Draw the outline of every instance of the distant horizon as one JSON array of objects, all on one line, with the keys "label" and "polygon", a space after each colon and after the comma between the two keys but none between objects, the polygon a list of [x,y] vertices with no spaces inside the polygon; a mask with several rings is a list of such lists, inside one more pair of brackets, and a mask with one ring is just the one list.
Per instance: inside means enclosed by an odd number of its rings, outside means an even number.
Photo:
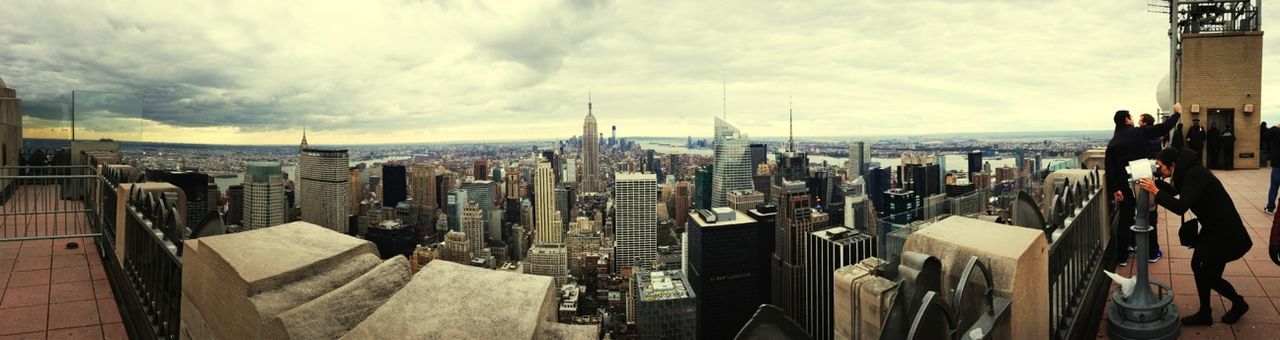
[{"label": "distant horizon", "polygon": [[[837,143],[841,140],[869,140],[923,138],[923,139],[968,136],[981,137],[996,137],[1055,138],[1086,134],[1108,134],[1109,130],[1047,130],[1041,131],[968,132],[952,133],[938,133],[918,135],[905,135],[825,136],[793,136],[796,141]],[[486,143],[505,144],[552,142],[565,141],[580,134],[563,138],[510,139],[488,140],[453,140],[421,142],[357,143],[307,143],[316,146],[372,146],[438,144],[482,144]],[[156,144],[202,146],[237,146],[260,147],[283,147],[298,146],[298,143],[282,144],[242,144],[220,143],[199,143],[127,140],[111,138],[115,142],[139,144]],[[712,136],[698,136],[621,136],[620,139],[634,140],[685,139],[692,137],[694,141],[703,140],[711,141]],[[790,136],[757,136],[748,134],[748,138],[753,141],[785,142]],[[63,139],[32,137],[24,137],[25,140],[52,142],[71,142],[71,139]],[[95,141],[100,139],[77,138],[82,141]],[[298,141],[301,142],[301,134]]]}]

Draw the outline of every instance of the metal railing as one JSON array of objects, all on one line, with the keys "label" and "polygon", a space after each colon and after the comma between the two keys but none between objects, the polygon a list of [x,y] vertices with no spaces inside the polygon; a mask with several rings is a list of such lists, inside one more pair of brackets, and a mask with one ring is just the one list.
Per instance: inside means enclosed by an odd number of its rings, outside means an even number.
[{"label": "metal railing", "polygon": [[87,166],[9,166],[0,168],[0,241],[11,241],[59,238],[97,237],[102,235],[101,202],[103,195],[103,178],[99,176],[94,168]]},{"label": "metal railing", "polygon": [[1094,334],[1086,331],[1086,327],[1096,326],[1103,305],[1097,298],[1105,299],[1107,282],[1101,273],[1107,246],[1103,243],[1104,223],[1101,214],[1106,205],[1098,170],[1096,170],[1082,180],[1064,185],[1064,190],[1054,198],[1047,219],[1052,232],[1051,242],[1049,246],[1048,275],[1049,283],[1048,287],[1050,332],[1050,339],[1071,339]]},{"label": "metal railing", "polygon": [[157,338],[168,339],[178,339],[179,331],[182,268],[181,240],[172,241],[173,230],[180,230],[182,219],[171,201],[135,188],[131,193],[125,209],[125,244],[123,264],[124,273],[145,319]]}]

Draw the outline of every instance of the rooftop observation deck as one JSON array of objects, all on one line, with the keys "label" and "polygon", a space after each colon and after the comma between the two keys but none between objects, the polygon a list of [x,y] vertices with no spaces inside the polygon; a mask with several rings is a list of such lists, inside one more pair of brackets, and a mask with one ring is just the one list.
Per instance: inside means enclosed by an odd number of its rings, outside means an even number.
[{"label": "rooftop observation deck", "polygon": [[[1217,322],[1230,306],[1230,302],[1214,293],[1212,300],[1215,323],[1209,327],[1182,327],[1180,339],[1259,339],[1276,338],[1280,331],[1280,268],[1269,260],[1266,253],[1273,217],[1264,213],[1270,173],[1270,167],[1252,170],[1218,171],[1213,172],[1224,184],[1253,239],[1253,247],[1241,260],[1230,263],[1227,267],[1224,276],[1250,304],[1250,310],[1240,321],[1232,325]],[[1158,222],[1159,239],[1166,258],[1150,266],[1150,276],[1152,280],[1162,281],[1171,285],[1180,314],[1185,316],[1194,313],[1199,304],[1190,264],[1191,250],[1178,244],[1176,233],[1181,221],[1178,216],[1162,209]],[[1119,267],[1118,274],[1130,276],[1135,266]],[[1098,338],[1107,338],[1105,320],[1098,327]]]}]

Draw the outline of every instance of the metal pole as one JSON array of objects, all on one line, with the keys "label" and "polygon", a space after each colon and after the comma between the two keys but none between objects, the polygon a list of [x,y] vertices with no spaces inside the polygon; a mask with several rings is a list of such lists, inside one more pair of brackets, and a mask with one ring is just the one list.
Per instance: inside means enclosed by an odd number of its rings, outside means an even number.
[{"label": "metal pole", "polygon": [[1170,26],[1169,30],[1170,46],[1170,58],[1169,83],[1171,100],[1176,103],[1180,102],[1178,90],[1179,90],[1178,53],[1180,37],[1180,32],[1178,28],[1178,0],[1170,0],[1169,5],[1169,20]]},{"label": "metal pole", "polygon": [[75,103],[76,103],[75,99],[76,91],[73,90],[72,95],[72,99],[70,116],[71,120],[71,140],[75,142]]}]

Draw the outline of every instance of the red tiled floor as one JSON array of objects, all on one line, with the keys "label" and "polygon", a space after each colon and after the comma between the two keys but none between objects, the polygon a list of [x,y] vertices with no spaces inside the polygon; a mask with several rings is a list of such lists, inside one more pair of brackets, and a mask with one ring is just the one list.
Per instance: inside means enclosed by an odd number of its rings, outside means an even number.
[{"label": "red tiled floor", "polygon": [[1225,281],[1226,280],[1236,289],[1237,293],[1243,296],[1247,296],[1266,297],[1266,295],[1256,278],[1249,276],[1224,276]]},{"label": "red tiled floor", "polygon": [[91,276],[88,267],[67,267],[65,268],[60,268],[52,270],[52,273],[50,281],[52,283],[64,283],[86,281],[91,281]]},{"label": "red tiled floor", "polygon": [[122,322],[122,319],[119,313],[119,309],[114,300],[107,298],[109,299],[102,299],[96,300],[101,320],[104,323]]},{"label": "red tiled floor", "polygon": [[108,324],[103,324],[102,329],[103,335],[105,340],[124,340],[128,339],[127,333],[122,323],[110,323]]},{"label": "red tiled floor", "polygon": [[1269,260],[1244,260],[1256,277],[1280,277],[1280,266],[1278,266]]},{"label": "red tiled floor", "polygon": [[0,308],[0,335],[7,335],[18,334],[42,331],[46,330],[48,307],[44,305],[13,308]]},{"label": "red tiled floor", "polygon": [[16,249],[21,248],[22,241],[0,241],[0,249]]},{"label": "red tiled floor", "polygon": [[1273,298],[1280,298],[1280,278],[1259,277],[1257,279],[1262,287],[1267,296]]},{"label": "red tiled floor", "polygon": [[0,273],[6,273],[11,272],[16,261],[15,259],[0,259]]},{"label": "red tiled floor", "polygon": [[40,331],[42,332],[25,333],[21,334],[9,335],[0,336],[0,340],[42,340],[46,339],[46,332]]},{"label": "red tiled floor", "polygon": [[89,326],[54,330],[49,331],[47,339],[50,340],[60,340],[64,339],[71,340],[83,339],[90,340],[95,340],[102,339],[102,330],[100,325],[93,325]]},{"label": "red tiled floor", "polygon": [[14,259],[18,257],[21,249],[0,249],[0,259]]},{"label": "red tiled floor", "polygon": [[9,285],[11,287],[24,287],[38,285],[48,285],[50,282],[50,271],[46,269],[47,270],[40,270],[20,272],[11,273]]},{"label": "red tiled floor", "polygon": [[88,263],[84,254],[72,254],[68,255],[62,255],[52,256],[52,262],[51,267],[54,268],[77,267],[86,267]]},{"label": "red tiled floor", "polygon": [[96,325],[101,324],[95,300],[71,302],[49,305],[49,310],[48,329],[55,329]]},{"label": "red tiled floor", "polygon": [[113,298],[113,293],[110,286],[109,281],[105,280],[96,280],[92,281],[93,291],[96,297],[99,299]]},{"label": "red tiled floor", "polygon": [[[1250,310],[1240,320],[1241,323],[1280,323],[1280,313],[1269,298],[1261,297],[1245,297],[1246,303],[1250,305]],[[1224,306],[1230,303],[1224,300]]]},{"label": "red tiled floor", "polygon": [[90,264],[89,268],[92,280],[103,280],[107,279],[105,271],[101,264]]},{"label": "red tiled floor", "polygon": [[54,284],[50,286],[50,292],[49,303],[57,303],[90,300],[94,300],[95,296],[92,284],[87,281],[78,282]]},{"label": "red tiled floor", "polygon": [[15,272],[46,269],[50,269],[51,261],[51,257],[46,256],[44,257],[20,258],[15,262],[13,269]]},{"label": "red tiled floor", "polygon": [[4,293],[3,301],[0,304],[0,309],[7,308],[19,307],[48,304],[49,290],[49,286],[45,285],[21,287],[7,287]]},{"label": "red tiled floor", "polygon": [[1273,339],[1280,335],[1280,324],[1259,324],[1242,322],[1231,326],[1234,332],[1234,339]]},{"label": "red tiled floor", "polygon": [[17,258],[43,257],[52,255],[50,248],[40,247],[33,247],[31,248],[21,248]]}]

